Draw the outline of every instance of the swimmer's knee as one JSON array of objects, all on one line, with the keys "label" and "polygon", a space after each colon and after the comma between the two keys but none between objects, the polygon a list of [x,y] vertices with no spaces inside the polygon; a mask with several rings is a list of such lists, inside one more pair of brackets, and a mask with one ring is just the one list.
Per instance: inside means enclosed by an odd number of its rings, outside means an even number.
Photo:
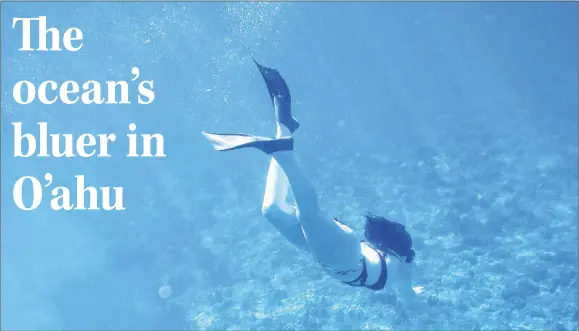
[{"label": "swimmer's knee", "polygon": [[277,205],[273,203],[264,203],[261,208],[261,212],[264,217],[268,219],[274,219],[278,218],[284,214],[281,208]]}]

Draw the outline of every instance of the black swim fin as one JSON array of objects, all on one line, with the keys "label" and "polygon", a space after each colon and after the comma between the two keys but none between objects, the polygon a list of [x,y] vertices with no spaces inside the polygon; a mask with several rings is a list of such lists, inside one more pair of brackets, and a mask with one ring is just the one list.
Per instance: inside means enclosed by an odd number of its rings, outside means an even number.
[{"label": "black swim fin", "polygon": [[267,154],[270,154],[278,151],[289,150],[293,150],[293,138],[289,137],[277,138],[277,139],[265,137],[249,135],[247,134],[222,134],[210,133],[202,131],[202,133],[212,144],[217,151],[226,151],[252,147],[258,149]]},{"label": "black swim fin", "polygon": [[291,114],[291,94],[289,88],[280,73],[275,69],[262,66],[253,58],[254,62],[258,68],[265,82],[275,109],[276,120],[288,128],[292,133],[299,128],[300,124]]}]

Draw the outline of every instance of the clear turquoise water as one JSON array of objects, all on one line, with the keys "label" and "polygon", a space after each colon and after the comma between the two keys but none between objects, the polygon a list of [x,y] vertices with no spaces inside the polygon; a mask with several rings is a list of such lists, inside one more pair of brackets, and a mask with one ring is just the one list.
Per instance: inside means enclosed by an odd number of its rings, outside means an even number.
[{"label": "clear turquoise water", "polygon": [[[513,330],[577,330],[577,322],[578,86],[577,3],[2,3],[2,232],[1,326],[3,330],[254,329],[344,330],[348,329]],[[360,218],[367,210],[403,221],[413,234],[417,255],[417,283],[426,286],[425,305],[409,309],[395,305],[395,296],[346,287],[330,279],[309,257],[286,243],[259,214],[268,160],[254,150],[222,154],[212,151],[199,130],[238,131],[266,135],[274,134],[273,116],[265,87],[250,57],[280,70],[292,88],[295,114],[303,124],[296,136],[296,151],[318,189],[324,209],[360,230]],[[126,159],[123,140],[111,147],[112,159],[13,159],[13,122],[21,121],[30,133],[38,121],[47,121],[51,133],[115,133],[122,138],[133,121],[140,132],[164,134],[166,159]],[[152,105],[17,105],[10,95],[17,80],[129,80],[132,65],[141,68],[141,79],[154,79],[156,98]],[[50,171],[59,185],[74,185],[74,175],[85,174],[87,183],[96,186],[124,186],[126,212],[87,211],[54,212],[45,201],[35,212],[17,210],[11,197],[15,180],[23,175],[41,176]],[[12,17],[47,15],[49,26],[82,28],[86,41],[78,53],[18,53],[19,32],[12,29]],[[164,285],[172,287],[171,297],[162,300],[157,291]]]}]

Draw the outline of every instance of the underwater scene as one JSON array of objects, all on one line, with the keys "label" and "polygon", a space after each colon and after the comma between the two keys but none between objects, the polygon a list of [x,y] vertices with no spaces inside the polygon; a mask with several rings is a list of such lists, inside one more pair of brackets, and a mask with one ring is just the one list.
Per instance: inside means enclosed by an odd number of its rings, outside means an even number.
[{"label": "underwater scene", "polygon": [[1,9],[1,330],[578,330],[578,2],[245,2],[2,2]]}]

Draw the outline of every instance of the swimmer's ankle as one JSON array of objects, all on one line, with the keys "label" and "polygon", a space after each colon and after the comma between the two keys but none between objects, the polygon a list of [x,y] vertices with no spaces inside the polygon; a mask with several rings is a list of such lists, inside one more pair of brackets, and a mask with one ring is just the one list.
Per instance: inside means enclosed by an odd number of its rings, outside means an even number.
[{"label": "swimmer's ankle", "polygon": [[278,122],[276,123],[277,127],[277,131],[276,138],[287,137],[291,137],[292,135],[291,131],[284,125]]}]

